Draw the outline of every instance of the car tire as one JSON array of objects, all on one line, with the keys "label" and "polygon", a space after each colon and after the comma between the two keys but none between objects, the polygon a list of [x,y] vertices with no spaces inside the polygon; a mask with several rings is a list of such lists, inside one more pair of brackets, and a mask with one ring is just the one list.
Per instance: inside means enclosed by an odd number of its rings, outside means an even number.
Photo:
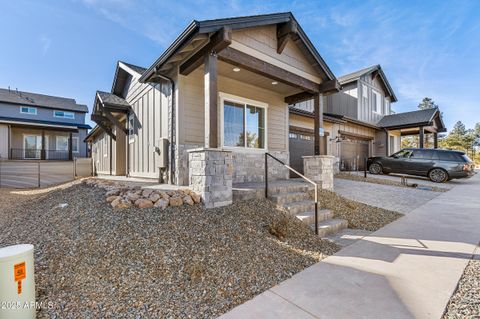
[{"label": "car tire", "polygon": [[381,165],[378,163],[373,163],[369,166],[369,170],[370,174],[372,174],[376,175],[381,174],[383,169]]},{"label": "car tire", "polygon": [[447,181],[448,181],[449,177],[447,172],[443,169],[439,168],[435,168],[431,170],[430,170],[428,174],[429,179],[433,182],[438,183],[443,183]]}]

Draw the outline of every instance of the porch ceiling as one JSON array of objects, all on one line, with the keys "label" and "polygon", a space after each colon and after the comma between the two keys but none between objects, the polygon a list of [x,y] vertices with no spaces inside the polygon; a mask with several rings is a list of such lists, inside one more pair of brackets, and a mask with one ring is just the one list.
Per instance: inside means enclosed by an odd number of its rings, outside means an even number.
[{"label": "porch ceiling", "polygon": [[272,91],[287,96],[301,92],[303,91],[297,88],[278,81],[276,85],[272,84],[275,80],[241,68],[238,72],[233,71],[235,66],[226,62],[222,61],[218,61],[218,74],[238,81],[246,83]]}]

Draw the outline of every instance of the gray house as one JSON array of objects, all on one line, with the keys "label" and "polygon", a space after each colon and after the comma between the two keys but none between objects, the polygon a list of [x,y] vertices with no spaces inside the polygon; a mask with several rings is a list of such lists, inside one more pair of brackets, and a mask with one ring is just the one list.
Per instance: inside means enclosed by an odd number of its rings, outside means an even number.
[{"label": "gray house", "polygon": [[84,140],[90,126],[85,123],[85,116],[88,111],[87,106],[79,104],[73,99],[0,88],[0,158],[6,159],[25,160],[35,159],[40,160],[70,160],[77,157],[87,157],[87,146]]},{"label": "gray house", "polygon": [[[424,138],[426,134],[433,134],[434,147],[437,147],[437,133],[446,131],[439,109],[422,110],[393,114],[391,104],[397,101],[395,94],[387,78],[380,65],[376,65],[337,78],[342,87],[339,92],[323,97],[324,111],[323,117],[325,134],[322,139],[322,146],[327,154],[336,156],[338,164],[336,168],[346,170],[363,168],[365,157],[390,155],[400,150],[401,144],[401,136],[412,135],[420,135],[420,143],[419,147],[423,147]],[[290,164],[298,170],[302,172],[302,156],[313,155],[314,115],[313,103],[311,99],[290,105]]]}]

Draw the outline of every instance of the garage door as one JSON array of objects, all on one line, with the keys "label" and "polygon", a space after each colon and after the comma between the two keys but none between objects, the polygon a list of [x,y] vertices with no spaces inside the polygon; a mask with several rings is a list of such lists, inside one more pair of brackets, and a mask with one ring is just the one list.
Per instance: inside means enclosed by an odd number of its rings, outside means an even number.
[{"label": "garage door", "polygon": [[[310,156],[314,154],[314,138],[313,134],[304,132],[290,131],[289,138],[290,166],[296,170],[303,174],[303,160],[302,156]],[[290,177],[294,178],[299,176],[291,172]]]},{"label": "garage door", "polygon": [[347,171],[363,170],[365,165],[365,158],[368,157],[369,149],[369,141],[363,140],[359,140],[347,138],[340,143],[340,170]]}]

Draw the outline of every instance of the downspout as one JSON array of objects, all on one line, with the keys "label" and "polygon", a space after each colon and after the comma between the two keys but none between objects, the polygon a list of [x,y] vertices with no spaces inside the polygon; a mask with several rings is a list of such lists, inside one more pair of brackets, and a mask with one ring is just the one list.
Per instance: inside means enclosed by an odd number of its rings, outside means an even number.
[{"label": "downspout", "polygon": [[169,77],[156,73],[155,75],[165,80],[170,82],[171,88],[171,93],[172,95],[170,107],[171,109],[171,125],[170,148],[170,175],[169,180],[170,184],[174,184],[174,180],[175,174],[174,175],[175,165],[175,149],[174,145],[176,144],[175,141],[175,126],[174,128],[175,120],[175,82]]},{"label": "downspout", "polygon": [[127,129],[127,134],[125,139],[126,149],[126,177],[130,177],[130,173],[129,175],[130,169],[130,144],[129,140],[130,128],[130,109],[127,113],[126,123]]},{"label": "downspout", "polygon": [[110,135],[109,152],[110,150],[109,163],[110,176],[112,176],[112,165],[113,161],[112,154],[113,152],[112,151],[113,147],[112,138]]}]

